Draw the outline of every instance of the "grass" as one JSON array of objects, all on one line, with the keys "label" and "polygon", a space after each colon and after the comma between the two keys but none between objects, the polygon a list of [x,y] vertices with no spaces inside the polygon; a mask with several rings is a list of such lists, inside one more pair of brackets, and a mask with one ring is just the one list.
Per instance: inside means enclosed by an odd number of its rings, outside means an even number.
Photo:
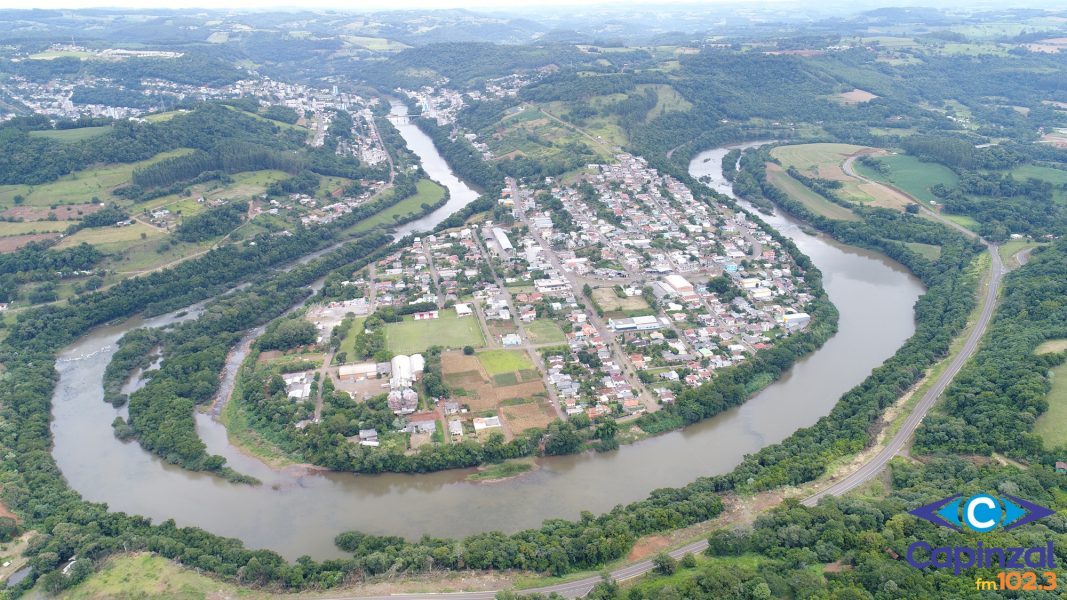
[{"label": "grass", "polygon": [[1022,180],[1033,178],[1044,180],[1049,182],[1054,185],[1053,195],[1054,199],[1062,203],[1067,203],[1067,191],[1062,186],[1067,185],[1067,170],[1056,169],[1034,165],[1023,165],[1013,169],[1011,173],[1014,178],[1018,180]]},{"label": "grass", "polygon": [[939,183],[951,188],[957,186],[958,178],[949,168],[935,163],[921,161],[914,157],[907,155],[897,154],[877,158],[878,162],[884,165],[889,169],[889,173],[885,175],[866,167],[858,161],[854,164],[858,172],[869,179],[891,184],[913,197],[926,203],[938,200],[929,189]]},{"label": "grass", "polygon": [[416,321],[409,317],[401,322],[387,324],[385,329],[387,346],[390,351],[399,354],[409,354],[422,352],[431,346],[438,345],[448,348],[461,348],[468,345],[476,347],[484,346],[485,340],[474,317],[457,318],[453,309],[445,309],[440,311],[439,319]]},{"label": "grass", "polygon": [[514,372],[534,368],[526,352],[517,350],[487,350],[476,354],[482,366],[489,375],[493,377],[506,374],[514,374]]},{"label": "grass", "polygon": [[0,186],[0,207],[6,208],[14,205],[14,196],[19,195],[23,196],[25,205],[44,207],[55,205],[80,204],[89,202],[93,196],[106,200],[111,198],[110,190],[129,181],[135,169],[147,166],[167,158],[190,153],[191,149],[179,149],[161,153],[149,159],[133,163],[127,163],[102,165],[75,172],[50,183],[34,186],[20,184]]},{"label": "grass", "polygon": [[965,215],[944,214],[940,215],[946,219],[973,231],[978,231],[979,225],[977,221],[973,218]]},{"label": "grass", "polygon": [[832,202],[813,191],[791,176],[780,167],[772,163],[767,164],[767,178],[770,183],[784,192],[793,199],[801,203],[807,208],[813,212],[827,218],[848,221],[856,221],[860,219],[850,210]]},{"label": "grass", "polygon": [[[1067,362],[1055,368],[1051,372],[1052,387],[1048,395],[1048,410],[1038,418],[1034,425],[1033,432],[1043,438],[1048,448],[1067,444]],[[1062,345],[1065,340],[1058,340]]]},{"label": "grass", "polygon": [[226,403],[219,415],[219,422],[225,427],[228,440],[243,451],[256,457],[272,467],[277,468],[296,463],[295,458],[288,455],[282,450],[259,434],[250,424],[245,409],[232,399],[243,396],[241,389],[241,380],[238,378],[230,401]]},{"label": "grass", "polygon": [[51,139],[64,142],[76,142],[100,136],[105,134],[113,130],[113,126],[109,125],[104,126],[86,127],[69,129],[30,131],[29,135],[33,137],[39,137]]},{"label": "grass", "polygon": [[1067,339],[1056,339],[1052,340],[1049,340],[1039,345],[1035,350],[1035,354],[1044,354],[1056,352],[1061,352],[1067,349]]},{"label": "grass", "polygon": [[440,200],[445,195],[445,188],[430,179],[420,179],[417,185],[417,194],[405,199],[393,206],[385,209],[360,222],[351,229],[355,232],[365,231],[380,225],[396,225],[396,218],[405,216],[421,211],[422,204],[432,205]]},{"label": "grass", "polygon": [[803,174],[811,176],[819,176],[821,168],[831,167],[838,168],[846,157],[864,148],[853,144],[827,143],[818,143],[816,144],[803,144],[778,147],[772,150],[771,155],[782,163],[783,168],[794,167]]},{"label": "grass", "polygon": [[1003,261],[1010,266],[1016,266],[1012,261],[1012,257],[1019,252],[1026,249],[1040,247],[1040,243],[1022,239],[1018,240],[1011,240],[1006,242],[999,246],[999,253]]},{"label": "grass", "polygon": [[54,221],[45,220],[41,221],[9,222],[0,222],[0,237],[30,234],[35,233],[61,232],[66,230],[75,221]]},{"label": "grass", "polygon": [[638,85],[638,91],[642,92],[646,89],[654,89],[657,94],[657,103],[653,109],[646,115],[646,122],[649,122],[665,113],[674,111],[685,112],[692,108],[692,104],[676,91],[672,86],[663,84]]},{"label": "grass", "polygon": [[342,352],[346,353],[347,361],[352,362],[355,358],[355,350],[354,346],[356,337],[363,329],[363,325],[367,317],[354,317],[351,329],[347,332],[340,344],[338,352]]},{"label": "grass", "polygon": [[566,341],[566,337],[563,331],[553,320],[547,319],[538,319],[525,326],[525,329],[531,342],[537,344],[550,343],[554,344],[561,343]]},{"label": "grass", "polygon": [[72,235],[65,238],[57,244],[56,248],[61,249],[75,246],[83,242],[87,243],[107,252],[113,252],[127,249],[130,245],[142,242],[141,234],[145,233],[146,239],[165,235],[162,231],[139,222],[125,227],[107,227],[83,229]]},{"label": "grass", "polygon": [[[155,555],[145,553],[113,557],[97,572],[78,585],[60,594],[59,598],[66,600],[101,599],[129,600],[145,598],[199,599],[213,597],[250,597],[254,593],[249,590],[244,591],[230,584],[214,580]],[[42,589],[40,596],[45,596]]]},{"label": "grass", "polygon": [[905,242],[906,246],[929,260],[935,260],[941,256],[941,246],[915,242]]},{"label": "grass", "polygon": [[346,42],[370,50],[380,52],[393,52],[402,50],[411,47],[403,43],[385,38],[380,37],[358,36],[345,35],[341,38]]},{"label": "grass", "polygon": [[531,471],[534,467],[531,460],[516,460],[490,465],[466,477],[466,480],[474,482],[483,481],[490,481],[506,479],[524,473]]}]

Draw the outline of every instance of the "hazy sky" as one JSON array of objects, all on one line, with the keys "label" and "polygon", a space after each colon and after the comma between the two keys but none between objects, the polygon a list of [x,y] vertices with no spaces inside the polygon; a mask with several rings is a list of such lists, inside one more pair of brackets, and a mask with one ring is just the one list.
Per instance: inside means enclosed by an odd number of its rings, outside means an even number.
[{"label": "hazy sky", "polygon": [[[510,8],[526,10],[537,7],[561,7],[579,5],[597,5],[612,6],[666,4],[682,4],[691,5],[703,3],[745,3],[753,0],[690,0],[686,2],[675,0],[615,0],[610,2],[603,0],[436,0],[209,0],[0,0],[0,8],[40,8],[44,9],[97,7],[148,8],[198,8],[255,10],[272,9],[332,9],[352,11],[445,8],[467,8],[477,10],[506,9]],[[762,3],[786,0],[757,0]]]}]

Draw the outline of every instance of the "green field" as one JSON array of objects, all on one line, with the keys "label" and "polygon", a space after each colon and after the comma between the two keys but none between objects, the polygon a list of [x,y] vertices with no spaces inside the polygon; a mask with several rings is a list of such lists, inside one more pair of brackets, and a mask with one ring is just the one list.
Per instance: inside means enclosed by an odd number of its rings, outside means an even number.
[{"label": "green field", "polygon": [[856,221],[860,219],[850,210],[830,201],[810,189],[772,163],[768,163],[767,172],[767,178],[770,183],[784,192],[793,199],[803,204],[806,208],[819,215],[832,219],[850,221]]},{"label": "green field", "polygon": [[132,244],[142,243],[142,232],[147,239],[163,236],[165,232],[140,222],[136,222],[129,226],[123,227],[104,227],[83,229],[72,235],[65,238],[56,245],[57,250],[75,246],[83,242],[90,244],[106,252],[113,252],[126,249]]},{"label": "green field", "polygon": [[908,155],[896,154],[877,158],[878,162],[886,166],[890,170],[886,176],[872,169],[866,167],[857,160],[855,164],[857,171],[864,176],[873,180],[891,184],[917,199],[927,203],[938,200],[929,189],[939,183],[951,188],[956,186],[959,178],[948,168],[936,163],[924,162]]},{"label": "green field", "polygon": [[55,221],[43,220],[41,221],[11,222],[0,222],[0,237],[39,233],[60,232],[64,231],[76,221]]},{"label": "green field", "polygon": [[236,598],[266,597],[266,594],[253,593],[199,574],[193,570],[184,568],[173,562],[156,555],[146,553],[130,555],[121,555],[108,559],[102,568],[81,583],[57,596],[46,594],[40,585],[40,597],[57,597],[66,600],[110,599],[127,600],[156,597],[181,599]]},{"label": "green field", "polygon": [[672,86],[664,84],[650,84],[637,86],[639,91],[643,91],[650,88],[655,90],[657,94],[657,103],[654,108],[650,111],[646,117],[646,122],[651,121],[667,112],[678,111],[684,112],[692,108],[692,104],[676,91]]},{"label": "green field", "polygon": [[385,328],[387,347],[391,352],[399,354],[409,354],[421,352],[434,345],[438,345],[448,348],[461,348],[468,345],[476,347],[484,346],[485,341],[476,319],[472,317],[458,318],[453,309],[440,310],[440,318],[431,320],[416,321],[410,316],[401,322],[387,324]]},{"label": "green field", "polygon": [[1047,411],[1039,417],[1035,423],[1033,432],[1044,439],[1047,447],[1059,446],[1067,443],[1067,362],[1052,370],[1052,387],[1047,398],[1049,406]]},{"label": "green field", "polygon": [[561,343],[566,340],[566,336],[560,327],[552,319],[538,319],[525,326],[525,329],[531,342],[536,344],[549,343]]},{"label": "green field", "polygon": [[1011,174],[1016,180],[1023,179],[1034,178],[1044,180],[1052,183],[1054,187],[1053,196],[1056,200],[1063,203],[1067,203],[1067,191],[1063,187],[1067,182],[1067,170],[1063,170],[1033,165],[1023,165],[1012,169]]},{"label": "green field", "polygon": [[915,242],[906,242],[905,245],[909,248],[930,260],[935,260],[940,257],[941,251],[941,246]]},{"label": "green field", "polygon": [[111,198],[109,191],[129,181],[134,170],[154,163],[167,158],[190,153],[191,149],[179,149],[161,153],[147,160],[131,163],[103,165],[75,172],[56,181],[36,186],[26,185],[0,185],[0,209],[13,206],[15,195],[22,195],[26,206],[46,206],[88,203],[94,196],[106,200]]},{"label": "green field", "polygon": [[421,211],[422,204],[432,205],[441,200],[445,192],[445,188],[430,179],[421,179],[417,184],[417,195],[405,199],[395,205],[377,213],[371,217],[360,222],[351,229],[356,232],[364,231],[379,225],[392,225],[396,223],[395,217],[401,217]]},{"label": "green field", "polygon": [[979,225],[977,221],[971,217],[964,215],[959,215],[943,213],[941,216],[946,219],[973,231],[978,231]]},{"label": "green field", "polygon": [[363,329],[363,325],[367,317],[354,317],[351,329],[344,336],[339,347],[338,352],[345,352],[349,362],[355,361],[355,351],[354,346],[356,337]]},{"label": "green field", "polygon": [[75,142],[93,138],[107,133],[113,130],[113,126],[109,125],[104,126],[86,127],[70,129],[48,130],[33,131],[29,132],[29,136],[46,138],[66,142]]},{"label": "green field", "polygon": [[804,175],[816,177],[832,178],[826,169],[840,171],[840,166],[846,157],[864,148],[858,145],[834,143],[817,143],[783,146],[778,147],[771,150],[771,155],[782,163],[783,168],[794,167]]},{"label": "green field", "polygon": [[490,376],[494,376],[513,373],[517,371],[532,369],[533,365],[526,353],[526,352],[518,350],[486,350],[477,354],[479,360],[485,370]]},{"label": "green field", "polygon": [[393,52],[402,50],[411,47],[403,43],[385,38],[378,37],[343,35],[342,39],[346,42],[369,50],[381,52]]}]

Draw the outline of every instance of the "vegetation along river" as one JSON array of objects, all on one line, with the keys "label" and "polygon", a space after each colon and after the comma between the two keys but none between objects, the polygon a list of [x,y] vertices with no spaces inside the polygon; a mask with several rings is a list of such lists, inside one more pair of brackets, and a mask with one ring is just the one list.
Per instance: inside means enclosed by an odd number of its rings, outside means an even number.
[{"label": "vegetation along river", "polygon": [[[121,335],[141,321],[97,329],[62,351],[56,366],[61,376],[54,397],[54,456],[71,486],[89,500],[107,503],[111,509],[198,526],[217,534],[240,538],[251,547],[268,547],[291,559],[305,554],[321,558],[341,555],[331,542],[338,532],[355,529],[374,534],[456,536],[497,529],[509,532],[538,525],[545,518],[576,518],[583,509],[599,513],[616,505],[640,499],[656,488],[682,485],[700,476],[729,472],[745,455],[784,438],[829,412],[838,397],[893,353],[914,330],[913,305],[923,287],[899,265],[882,257],[803,233],[795,221],[779,215],[764,218],[795,241],[823,272],[826,290],[840,312],[839,332],[818,351],[797,363],[785,376],[742,405],[694,426],[605,453],[542,459],[540,469],[520,477],[488,485],[466,482],[467,470],[415,475],[360,475],[310,472],[300,467],[276,472],[227,444],[225,430],[208,415],[198,415],[199,430],[210,451],[227,457],[230,465],[263,481],[261,486],[236,485],[207,474],[190,472],[169,465],[132,443],[121,443],[112,434],[111,422],[121,413],[102,400],[101,377]],[[421,159],[427,173],[450,189],[450,205],[404,230],[427,229],[476,196],[473,191],[454,176],[428,138],[411,125],[399,125],[402,136]],[[710,175],[717,190],[728,191],[719,167],[726,149],[714,149],[698,155],[689,168],[694,176]],[[161,326],[174,317],[157,317],[147,324]]]}]

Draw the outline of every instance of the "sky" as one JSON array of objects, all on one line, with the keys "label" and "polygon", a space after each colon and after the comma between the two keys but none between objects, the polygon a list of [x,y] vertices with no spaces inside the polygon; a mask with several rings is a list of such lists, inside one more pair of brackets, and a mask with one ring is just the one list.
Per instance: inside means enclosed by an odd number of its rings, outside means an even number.
[{"label": "sky", "polygon": [[[313,0],[0,0],[0,8],[28,8],[47,9],[105,7],[130,8],[201,8],[250,10],[283,9],[305,10],[326,9],[344,10],[354,12],[384,10],[465,8],[473,10],[520,9],[524,11],[534,8],[600,5],[617,7],[680,4],[691,6],[702,4],[731,4],[785,2],[790,0],[692,0],[685,2],[674,0],[527,0]],[[928,4],[936,4],[937,0],[928,0]]]}]

